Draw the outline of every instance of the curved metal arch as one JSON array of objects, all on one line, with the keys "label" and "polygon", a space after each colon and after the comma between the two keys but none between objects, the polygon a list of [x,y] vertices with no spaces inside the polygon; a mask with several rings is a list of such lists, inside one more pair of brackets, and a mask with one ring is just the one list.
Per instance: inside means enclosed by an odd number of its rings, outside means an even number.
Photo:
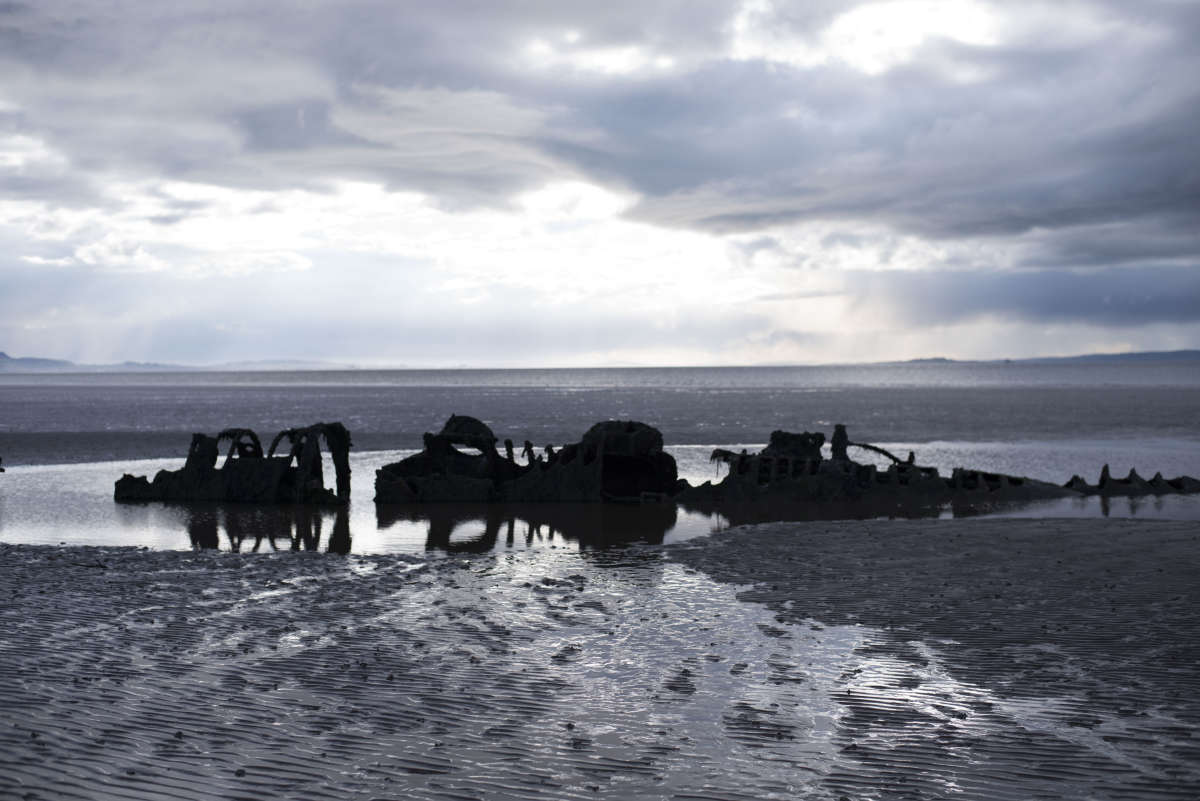
[{"label": "curved metal arch", "polygon": [[864,443],[847,442],[847,447],[856,447],[862,449],[869,450],[880,454],[888,458],[895,464],[905,464],[907,463],[888,451],[880,447]]},{"label": "curved metal arch", "polygon": [[315,461],[315,469],[319,470],[321,439],[323,438],[334,464],[337,483],[337,495],[343,502],[349,499],[350,487],[350,469],[348,452],[351,445],[350,433],[344,425],[338,422],[332,423],[318,423],[307,427],[287,429],[279,432],[273,439],[268,450],[268,457],[274,457],[281,442],[286,438],[289,443],[288,461],[295,460],[297,468],[306,469]]},{"label": "curved metal arch", "polygon": [[739,459],[739,457],[746,457],[745,453],[739,454],[727,449],[719,448],[715,448],[712,452],[709,458],[710,463],[718,463],[731,464]]},{"label": "curved metal arch", "polygon": [[299,430],[294,428],[280,431],[272,440],[269,447],[267,455],[271,457],[275,456],[276,451],[281,441],[286,437],[290,444],[294,443],[296,435]]},{"label": "curved metal arch", "polygon": [[251,445],[252,451],[250,455],[259,458],[263,457],[263,449],[260,439],[253,430],[246,428],[227,428],[218,433],[216,439],[218,444],[224,440],[230,440],[231,444],[226,459],[231,458],[238,449],[240,444],[244,439]]}]

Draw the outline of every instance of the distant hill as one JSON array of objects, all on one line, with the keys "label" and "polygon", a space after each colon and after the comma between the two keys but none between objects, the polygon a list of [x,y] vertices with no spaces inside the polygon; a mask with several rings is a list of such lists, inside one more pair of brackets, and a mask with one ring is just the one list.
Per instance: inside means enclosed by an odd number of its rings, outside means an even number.
[{"label": "distant hill", "polygon": [[135,362],[125,362],[118,364],[96,365],[81,365],[70,361],[35,357],[12,357],[0,351],[0,372],[114,372],[186,370],[191,368],[167,364]]},{"label": "distant hill", "polygon": [[235,372],[289,370],[335,370],[356,369],[351,365],[316,361],[280,360],[253,361],[194,366],[163,363],[127,361],[113,364],[81,364],[65,360],[30,357],[12,357],[0,351],[0,372],[115,372],[231,371]]},{"label": "distant hill", "polygon": [[0,351],[0,370],[24,371],[39,370],[60,370],[74,367],[73,363],[68,361],[42,358],[21,357],[17,358],[11,357],[6,353]]},{"label": "distant hill", "polygon": [[1080,364],[1101,363],[1105,364],[1124,363],[1171,363],[1200,361],[1200,350],[1167,351],[1086,354],[1061,357],[1035,357],[981,360],[958,360],[941,357],[921,358],[898,362],[904,364],[998,364],[1003,363],[1026,364]]},{"label": "distant hill", "polygon": [[1100,354],[1091,354],[1063,357],[1046,357],[1015,360],[1024,363],[1140,363],[1200,361],[1200,350],[1178,350],[1176,351],[1164,351]]}]

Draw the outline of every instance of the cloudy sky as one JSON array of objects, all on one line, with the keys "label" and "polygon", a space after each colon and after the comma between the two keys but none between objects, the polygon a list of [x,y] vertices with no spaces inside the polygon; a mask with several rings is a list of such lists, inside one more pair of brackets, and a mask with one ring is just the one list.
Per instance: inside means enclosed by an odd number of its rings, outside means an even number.
[{"label": "cloudy sky", "polygon": [[89,361],[146,360],[200,363],[263,359],[307,359],[410,366],[808,363],[937,357],[978,358],[1200,347],[1200,5],[1193,1],[777,0],[639,0],[451,3],[0,0],[0,351]]}]

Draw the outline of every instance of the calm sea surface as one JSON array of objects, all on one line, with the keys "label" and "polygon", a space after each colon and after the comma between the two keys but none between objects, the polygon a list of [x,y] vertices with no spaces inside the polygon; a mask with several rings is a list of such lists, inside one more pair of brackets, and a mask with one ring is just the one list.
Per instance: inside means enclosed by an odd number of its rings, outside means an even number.
[{"label": "calm sea surface", "polygon": [[[265,439],[278,430],[319,421],[342,420],[354,434],[354,501],[346,520],[325,519],[323,537],[348,526],[356,551],[438,547],[457,542],[485,548],[512,537],[514,547],[542,542],[548,531],[574,545],[617,527],[637,529],[629,520],[596,529],[594,511],[536,521],[536,511],[512,521],[488,519],[487,510],[466,510],[434,520],[417,513],[381,514],[371,502],[374,468],[418,449],[423,431],[437,431],[450,413],[469,414],[487,422],[500,438],[558,445],[577,440],[592,423],[605,419],[637,419],[659,427],[684,476],[695,483],[719,476],[706,460],[712,447],[761,447],[773,429],[831,432],[834,422],[846,423],[852,439],[917,453],[918,462],[945,470],[967,466],[1063,482],[1076,472],[1094,480],[1105,462],[1116,472],[1200,475],[1200,369],[1193,363],[1062,365],[939,363],[829,367],[75,374],[0,374],[0,455],[8,472],[0,476],[0,540],[11,542],[83,542],[183,547],[215,530],[225,548],[244,535],[263,548],[287,535],[304,546],[298,529],[311,523],[260,519],[240,511],[118,506],[111,500],[112,482],[124,472],[140,474],[180,466],[192,433],[234,426],[255,428]],[[1023,514],[1109,514],[1196,518],[1196,503],[1191,498],[1115,502],[1103,510],[1098,501],[1023,510]],[[678,511],[674,520],[656,522],[638,536],[654,540],[694,536],[726,523]]]}]

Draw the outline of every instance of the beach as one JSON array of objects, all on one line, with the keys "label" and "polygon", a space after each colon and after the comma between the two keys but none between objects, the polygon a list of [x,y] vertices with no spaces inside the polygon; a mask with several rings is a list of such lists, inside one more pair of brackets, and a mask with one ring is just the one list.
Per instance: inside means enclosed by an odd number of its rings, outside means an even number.
[{"label": "beach", "polygon": [[467,554],[340,555],[305,551],[254,554],[1,544],[0,608],[0,796],[18,798],[645,798],[1196,798],[1200,793],[1199,603],[1200,523],[1167,521],[967,519],[766,524],[734,528],[681,544],[595,550],[560,547]]},{"label": "beach", "polygon": [[0,2],[0,801],[1200,801],[1200,92],[1200,1],[1007,3],[991,0],[394,3]]}]

